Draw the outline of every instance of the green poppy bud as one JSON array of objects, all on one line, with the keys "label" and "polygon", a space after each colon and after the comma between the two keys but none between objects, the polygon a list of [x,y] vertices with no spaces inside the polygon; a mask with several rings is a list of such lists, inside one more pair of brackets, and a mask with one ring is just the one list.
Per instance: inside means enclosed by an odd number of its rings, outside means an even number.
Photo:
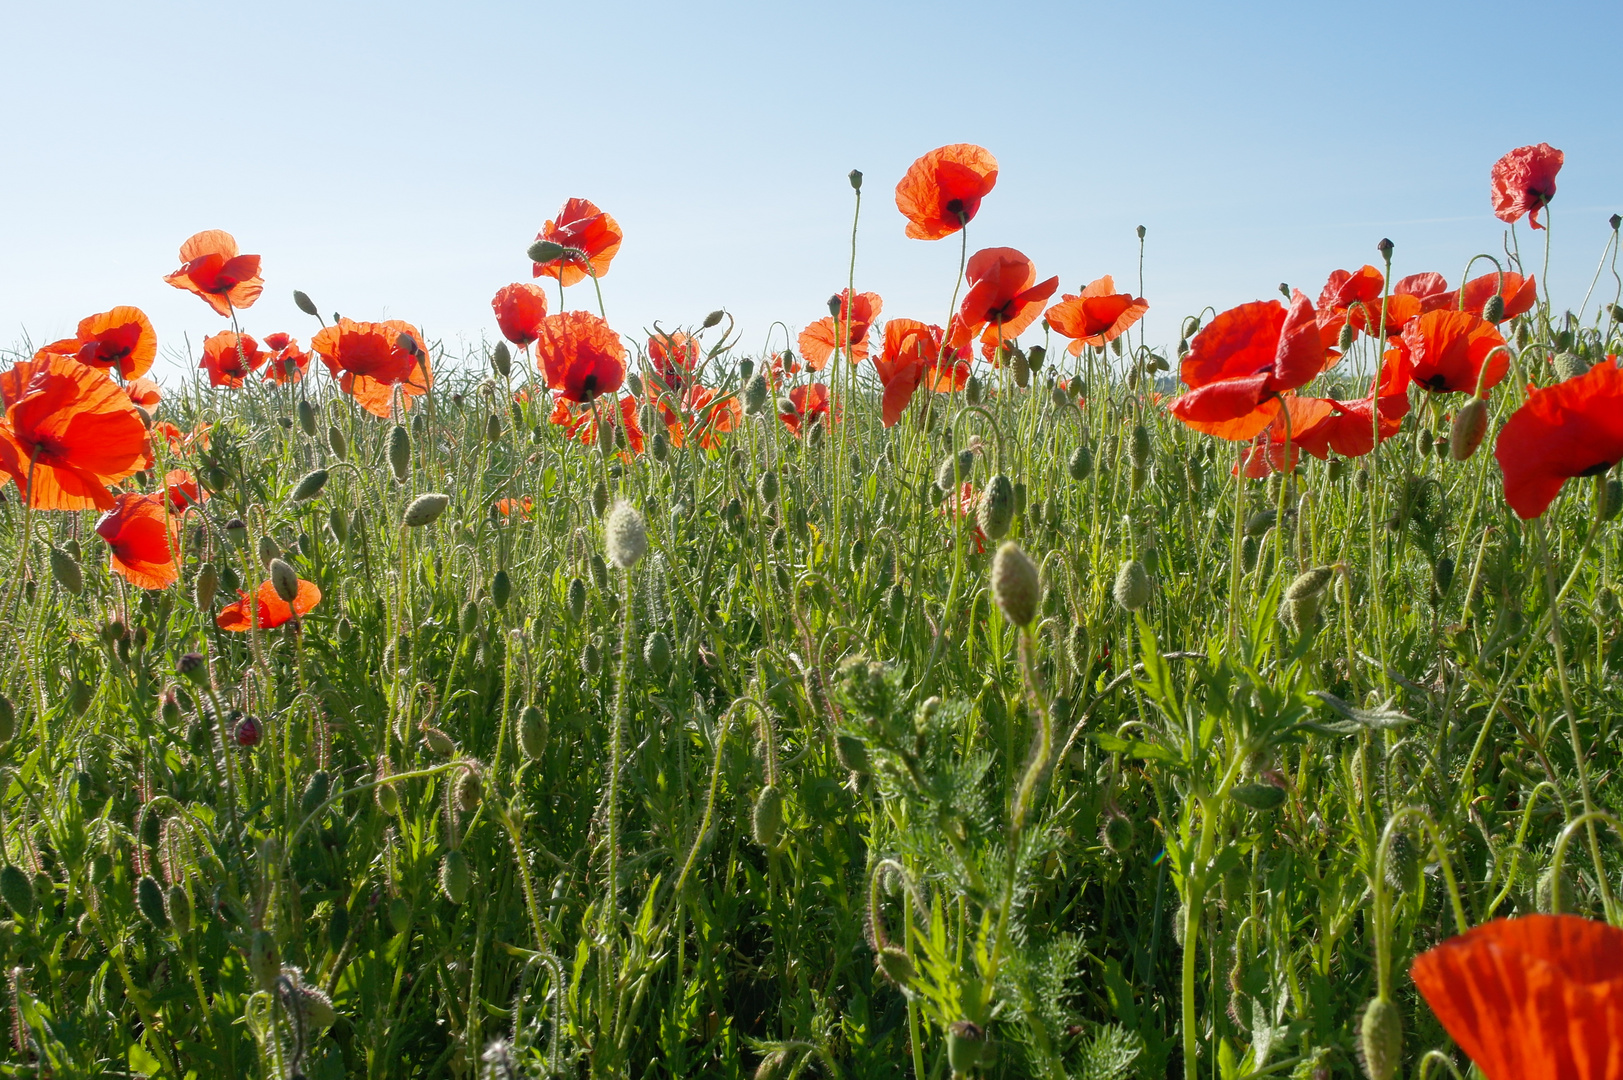
[{"label": "green poppy bud", "polygon": [[171,886],[167,892],[166,903],[168,917],[178,935],[184,936],[190,931],[193,921],[193,908],[188,894],[183,886],[178,883]]},{"label": "green poppy bud", "polygon": [[319,311],[309,296],[301,290],[293,290],[293,297],[296,307],[302,312],[313,317],[319,318]]},{"label": "green poppy bud", "polygon": [[53,577],[62,588],[71,595],[77,596],[81,594],[83,589],[83,578],[80,564],[63,550],[53,546],[50,551],[50,568]]},{"label": "green poppy bud", "polygon": [[643,652],[644,660],[650,671],[657,675],[662,675],[669,669],[672,658],[672,648],[669,638],[661,631],[656,630],[648,635],[645,641]]},{"label": "green poppy bud", "polygon": [[1080,482],[1085,481],[1092,471],[1093,461],[1092,453],[1089,447],[1085,445],[1078,445],[1070,454],[1067,463],[1067,469],[1073,481]]},{"label": "green poppy bud", "polygon": [[521,712],[519,727],[519,746],[525,758],[532,761],[538,760],[544,755],[548,738],[548,724],[545,714],[535,704],[528,704]]},{"label": "green poppy bud", "polygon": [[166,910],[163,890],[155,879],[148,875],[142,875],[137,882],[136,893],[136,900],[139,911],[156,930],[163,931],[169,927],[169,918]]},{"label": "green poppy bud", "polygon": [[623,500],[616,503],[605,519],[605,552],[609,560],[622,569],[632,569],[646,553],[648,548],[648,540],[645,523],[642,514],[628,502]]},{"label": "green poppy bud", "polygon": [[1151,584],[1147,573],[1142,563],[1135,559],[1126,561],[1122,564],[1114,581],[1113,596],[1119,606],[1128,611],[1136,611],[1147,605],[1151,598]]},{"label": "green poppy bud", "polygon": [[273,992],[277,978],[281,975],[281,965],[278,950],[273,936],[269,930],[259,929],[253,933],[249,950],[249,967],[260,989]]},{"label": "green poppy bud", "polygon": [[1460,408],[1453,419],[1448,440],[1449,456],[1456,461],[1465,461],[1473,455],[1480,444],[1486,432],[1488,417],[1487,402],[1479,398],[1473,398]]},{"label": "green poppy bud", "polygon": [[1486,322],[1497,324],[1504,319],[1505,304],[1503,295],[1496,293],[1488,298],[1483,307],[1482,316]]},{"label": "green poppy bud", "polygon": [[397,482],[404,483],[409,477],[411,453],[411,437],[406,427],[401,424],[396,424],[391,429],[388,440],[387,455],[392,472]]},{"label": "green poppy bud", "polygon": [[1041,596],[1041,586],[1037,566],[1015,542],[1006,540],[998,549],[994,557],[991,576],[993,596],[1008,621],[1017,626],[1027,627],[1035,620]]},{"label": "green poppy bud", "polygon": [[1358,1054],[1365,1075],[1371,1080],[1393,1080],[1401,1067],[1403,1045],[1402,1018],[1395,1004],[1385,998],[1377,997],[1367,1005],[1360,1020]]},{"label": "green poppy bud", "polygon": [[768,784],[761,790],[752,811],[752,836],[757,844],[770,852],[778,852],[781,842],[784,813],[782,792],[774,785]]},{"label": "green poppy bud", "polygon": [[317,432],[317,420],[315,406],[307,399],[301,398],[297,404],[296,411],[299,424],[301,428],[307,436],[314,437]]},{"label": "green poppy bud", "polygon": [[26,918],[33,913],[35,902],[34,892],[27,874],[20,868],[13,864],[8,863],[0,867],[0,899],[4,900],[18,918]]},{"label": "green poppy bud", "polygon": [[506,341],[498,341],[493,349],[490,357],[492,369],[497,376],[505,380],[511,376],[511,353]]},{"label": "green poppy bud", "polygon": [[402,518],[402,524],[408,528],[419,528],[429,525],[439,518],[449,504],[449,496],[441,493],[427,493],[417,497],[408,506]]},{"label": "green poppy bud", "polygon": [[1010,528],[1015,512],[1015,493],[1013,484],[1006,475],[999,473],[991,477],[981,495],[976,508],[977,521],[981,529],[989,539],[996,540],[1003,538]]}]

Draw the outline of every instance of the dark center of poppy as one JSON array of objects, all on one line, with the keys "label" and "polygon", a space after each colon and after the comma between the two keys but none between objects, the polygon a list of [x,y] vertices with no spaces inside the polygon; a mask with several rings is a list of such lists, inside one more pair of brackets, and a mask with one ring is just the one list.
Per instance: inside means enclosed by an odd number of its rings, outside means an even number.
[{"label": "dark center of poppy", "polygon": [[597,394],[599,381],[596,373],[590,373],[581,382],[582,401],[589,403]]},{"label": "dark center of poppy", "polygon": [[1617,462],[1613,461],[1602,461],[1579,472],[1575,476],[1585,478],[1597,476],[1601,475],[1608,471]]},{"label": "dark center of poppy", "polygon": [[1553,196],[1540,191],[1536,189],[1529,188],[1527,192],[1528,196],[1541,205],[1547,205]]},{"label": "dark center of poppy", "polygon": [[955,216],[962,214],[964,210],[964,205],[962,199],[954,198],[947,202],[945,208],[948,214]]},{"label": "dark center of poppy", "polygon": [[1449,390],[1446,377],[1442,373],[1437,373],[1424,380],[1421,385],[1431,392],[1445,392]]}]

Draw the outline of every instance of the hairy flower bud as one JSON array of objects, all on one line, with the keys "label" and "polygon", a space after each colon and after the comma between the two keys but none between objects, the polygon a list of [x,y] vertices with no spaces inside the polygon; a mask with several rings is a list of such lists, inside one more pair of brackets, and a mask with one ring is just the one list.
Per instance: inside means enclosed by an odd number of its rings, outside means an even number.
[{"label": "hairy flower bud", "polygon": [[1137,611],[1149,603],[1151,596],[1151,585],[1144,565],[1135,558],[1122,563],[1114,582],[1113,595],[1118,605],[1129,611]]},{"label": "hairy flower bud", "polygon": [[282,600],[291,604],[298,595],[299,579],[291,565],[279,558],[271,559],[268,570],[273,589]]},{"label": "hairy flower bud", "polygon": [[1488,420],[1488,403],[1480,398],[1473,398],[1458,410],[1452,422],[1448,440],[1449,456],[1456,461],[1465,461],[1475,453],[1485,434]]},{"label": "hairy flower bud", "polygon": [[1378,997],[1370,1001],[1363,1012],[1359,1026],[1358,1056],[1366,1076],[1371,1080],[1390,1080],[1397,1075],[1401,1063],[1403,1039],[1401,1016],[1394,1002]]},{"label": "hairy flower bud", "polygon": [[1012,624],[1023,627],[1028,626],[1035,620],[1040,599],[1041,588],[1037,566],[1016,542],[1006,540],[998,549],[994,557],[991,574],[993,596],[1007,620]]},{"label": "hairy flower bud", "polygon": [[621,500],[610,509],[605,520],[605,552],[609,560],[622,569],[632,569],[647,552],[648,542],[646,527],[642,514],[628,502]]},{"label": "hairy flower bud", "polygon": [[391,429],[388,440],[387,455],[390,466],[397,482],[404,483],[409,476],[411,452],[411,437],[406,427],[401,424],[396,424]]},{"label": "hairy flower bud", "polygon": [[1010,528],[1015,512],[1016,495],[1014,486],[1006,475],[999,473],[991,477],[982,492],[976,508],[977,521],[981,529],[989,539],[996,540],[1003,538]]},{"label": "hairy flower bud", "polygon": [[409,504],[402,518],[402,524],[409,528],[419,528],[431,524],[440,517],[449,504],[449,495],[441,493],[426,493],[419,496]]}]

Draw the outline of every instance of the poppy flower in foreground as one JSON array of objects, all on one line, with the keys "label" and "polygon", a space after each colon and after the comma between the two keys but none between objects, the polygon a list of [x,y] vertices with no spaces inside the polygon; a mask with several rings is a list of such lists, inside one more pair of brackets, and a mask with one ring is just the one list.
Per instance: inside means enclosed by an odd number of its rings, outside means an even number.
[{"label": "poppy flower in foreground", "polygon": [[1531,390],[1527,400],[1506,422],[1497,439],[1494,453],[1503,473],[1506,501],[1522,519],[1541,517],[1567,479],[1600,475],[1623,459],[1623,374],[1614,355],[1595,365],[1588,373],[1552,386]]},{"label": "poppy flower in foreground", "polygon": [[532,283],[513,283],[502,288],[493,296],[492,307],[500,331],[507,340],[521,347],[526,346],[535,340],[540,322],[547,316],[547,302],[544,289]]},{"label": "poppy flower in foreground", "polygon": [[887,428],[897,423],[920,385],[937,392],[955,392],[964,386],[970,374],[969,351],[966,346],[943,355],[942,327],[908,319],[891,319],[885,325],[883,351],[874,363],[882,386],[882,424]]},{"label": "poppy flower in foreground", "polygon": [[111,549],[110,568],[137,587],[148,590],[165,588],[178,579],[178,570],[174,558],[179,529],[179,520],[166,512],[161,495],[125,493],[116,496],[113,506],[97,521],[96,531]]},{"label": "poppy flower in foreground", "polygon": [[1173,404],[1173,415],[1192,429],[1233,441],[1250,440],[1268,426],[1278,410],[1277,394],[1305,385],[1324,368],[1326,355],[1312,302],[1299,291],[1293,291],[1289,310],[1275,300],[1245,303],[1218,315],[1194,337],[1181,366],[1181,379],[1189,389]]},{"label": "poppy flower in foreground", "polygon": [[200,486],[192,473],[184,469],[174,469],[167,472],[164,479],[164,493],[168,499],[172,512],[178,513],[193,505],[201,503],[207,498],[207,494]]},{"label": "poppy flower in foreground", "polygon": [[150,412],[154,408],[162,401],[162,389],[152,378],[138,377],[127,381],[122,388],[126,396],[136,405]]},{"label": "poppy flower in foreground", "polygon": [[[1378,268],[1367,264],[1355,272],[1339,269],[1332,272],[1320,294],[1316,306],[1322,341],[1326,349],[1335,346],[1343,326],[1351,324],[1355,331],[1367,332],[1369,327],[1381,319],[1385,277]],[[1394,296],[1387,298],[1386,324],[1390,333],[1421,311],[1418,302],[1412,299],[1398,300]]]},{"label": "poppy flower in foreground", "polygon": [[1529,915],[1487,922],[1416,957],[1411,969],[1413,981],[1444,1028],[1489,1080],[1618,1080],[1623,1070],[1623,931],[1598,921],[1564,915]]},{"label": "poppy flower in foreground", "polygon": [[819,415],[826,417],[831,416],[829,388],[825,384],[815,383],[793,387],[787,397],[794,408],[793,412],[779,412],[779,418],[797,438],[803,433],[803,428]]},{"label": "poppy flower in foreground", "polygon": [[339,383],[341,389],[352,396],[360,406],[377,417],[389,417],[397,388],[400,392],[402,408],[410,409],[410,398],[426,394],[433,381],[427,351],[418,328],[401,320],[361,322],[341,318],[334,325],[325,327],[312,338],[311,347]]},{"label": "poppy flower in foreground", "polygon": [[953,144],[933,150],[916,160],[897,185],[895,195],[897,207],[908,220],[906,235],[911,238],[931,240],[940,239],[959,231],[975,216],[982,200],[994,187],[998,176],[998,163],[990,152],[975,144]]},{"label": "poppy flower in foreground", "polygon": [[835,350],[844,350],[851,363],[855,364],[866,358],[869,350],[868,339],[870,328],[882,309],[882,299],[878,294],[870,292],[859,293],[853,300],[848,289],[829,300],[831,309],[838,303],[838,314],[825,317],[810,325],[799,334],[798,345],[808,370],[820,371]]},{"label": "poppy flower in foreground", "polygon": [[575,284],[590,275],[599,279],[608,273],[611,261],[621,246],[623,234],[615,219],[586,199],[571,198],[562,207],[556,219],[548,220],[537,235],[536,240],[555,243],[569,250],[563,256],[550,262],[533,264],[533,277],[547,276],[558,279],[563,287]]},{"label": "poppy flower in foreground", "polygon": [[1533,229],[1543,229],[1538,220],[1538,212],[1550,202],[1556,191],[1556,175],[1564,163],[1564,154],[1547,143],[1533,145],[1512,150],[1497,161],[1491,169],[1491,194],[1494,213],[1502,221],[1514,223],[1526,214]]},{"label": "poppy flower in foreground", "polygon": [[1496,386],[1508,372],[1509,358],[1504,339],[1490,323],[1470,311],[1434,311],[1422,315],[1406,326],[1398,344],[1412,367],[1411,376],[1415,384],[1431,392],[1477,392],[1479,380],[1483,391]]},{"label": "poppy flower in foreground", "polygon": [[666,333],[658,332],[648,338],[647,352],[654,374],[663,387],[657,388],[680,393],[698,368],[700,361],[700,345],[697,339],[681,332]]},{"label": "poppy flower in foreground", "polygon": [[306,614],[318,604],[322,596],[318,585],[300,578],[297,593],[292,605],[281,599],[270,581],[263,582],[255,592],[256,610],[250,609],[250,596],[239,591],[239,600],[221,609],[216,619],[218,628],[230,632],[244,632],[254,628],[256,616],[258,629],[273,629]]},{"label": "poppy flower in foreground", "polygon": [[950,342],[955,347],[966,345],[973,334],[985,327],[982,337],[983,353],[989,356],[999,343],[1013,340],[1041,315],[1046,302],[1058,288],[1059,280],[1056,275],[1038,284],[1035,264],[1026,256],[1014,248],[988,248],[975,252],[966,263],[966,279],[970,285],[954,321]]},{"label": "poppy flower in foreground", "polygon": [[244,384],[246,377],[266,363],[267,355],[252,336],[229,331],[223,331],[204,339],[199,369],[207,371],[211,387],[241,388]]},{"label": "poppy flower in foreground", "polygon": [[260,273],[261,256],[239,254],[237,243],[232,235],[222,230],[209,230],[192,235],[180,248],[181,268],[164,278],[170,284],[198,295],[222,316],[228,316],[232,310],[248,308],[257,300],[264,288]]},{"label": "poppy flower in foreground", "polygon": [[1089,283],[1078,295],[1063,294],[1061,300],[1048,309],[1045,316],[1052,330],[1059,335],[1072,339],[1067,350],[1072,356],[1080,356],[1085,346],[1101,347],[1116,339],[1142,318],[1148,307],[1147,301],[1127,293],[1116,293],[1113,276],[1107,275]]},{"label": "poppy flower in foreground", "polygon": [[1394,349],[1387,352],[1380,377],[1369,396],[1349,402],[1333,398],[1322,399],[1330,405],[1330,412],[1318,414],[1307,422],[1300,421],[1296,413],[1292,413],[1292,440],[1304,451],[1322,460],[1332,451],[1345,457],[1360,457],[1370,452],[1378,440],[1384,441],[1397,433],[1410,408],[1408,393],[1410,374],[1406,359],[1401,350]]},{"label": "poppy flower in foreground", "polygon": [[599,317],[586,312],[576,311],[549,316],[541,322],[535,344],[537,357],[542,364],[547,384],[555,395],[572,402],[584,403],[599,395],[615,393],[622,385],[626,371],[627,350],[617,334]]},{"label": "poppy flower in foreground", "polygon": [[106,371],[116,370],[125,379],[141,376],[150,369],[156,354],[156,336],[149,319],[139,308],[125,305],[83,319],[77,324],[76,337],[45,345],[39,352],[72,356],[87,365]]},{"label": "poppy flower in foreground", "polygon": [[111,509],[115,499],[107,487],[152,464],[146,431],[135,405],[107,375],[67,357],[48,356],[18,363],[0,374],[0,402],[6,410],[0,422],[0,472],[10,476],[35,509],[58,510]]}]

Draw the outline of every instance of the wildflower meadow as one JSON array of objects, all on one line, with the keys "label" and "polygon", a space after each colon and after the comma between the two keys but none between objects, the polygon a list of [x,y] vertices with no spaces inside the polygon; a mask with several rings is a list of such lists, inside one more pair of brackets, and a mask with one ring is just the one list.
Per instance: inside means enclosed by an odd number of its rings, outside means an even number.
[{"label": "wildflower meadow", "polygon": [[[199,231],[150,280],[197,296],[192,372],[157,380],[158,332],[138,305],[85,314],[74,336],[0,357],[0,958],[9,1013],[0,1076],[315,1080],[453,1077],[1072,1078],[1623,1080],[1622,731],[1623,292],[1618,235],[1559,217],[1561,151],[1540,143],[1482,164],[1498,230],[1450,267],[1411,267],[1389,240],[1369,246],[1369,261],[1231,308],[1180,313],[1176,342],[1147,341],[1142,266],[1039,266],[1015,247],[978,245],[977,212],[999,196],[994,153],[960,143],[925,152],[901,177],[849,176],[852,274],[827,297],[793,298],[763,339],[748,338],[725,308],[635,328],[605,318],[627,236],[608,209],[578,197],[512,245],[516,283],[491,281],[490,344],[463,349],[278,279],[268,238]],[[936,311],[893,311],[854,274],[863,235],[884,228],[932,246],[944,286]],[[1547,296],[1551,261],[1585,261],[1602,252],[1587,294]],[[292,293],[305,324],[261,326],[254,307],[267,287]]]}]

